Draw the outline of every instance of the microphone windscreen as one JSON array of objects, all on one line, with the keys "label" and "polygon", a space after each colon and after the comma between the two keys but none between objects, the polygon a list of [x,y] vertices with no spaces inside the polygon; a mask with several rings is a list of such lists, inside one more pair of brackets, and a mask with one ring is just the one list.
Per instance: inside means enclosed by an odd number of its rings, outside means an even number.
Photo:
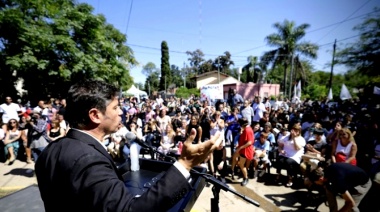
[{"label": "microphone windscreen", "polygon": [[129,142],[130,142],[136,139],[137,136],[133,133],[131,132],[127,132],[129,133],[126,133],[125,137],[128,143]]}]

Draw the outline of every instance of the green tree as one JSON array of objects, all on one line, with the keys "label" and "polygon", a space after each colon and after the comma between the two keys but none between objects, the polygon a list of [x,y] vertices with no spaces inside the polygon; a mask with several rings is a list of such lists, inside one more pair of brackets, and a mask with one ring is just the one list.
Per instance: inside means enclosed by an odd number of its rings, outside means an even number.
[{"label": "green tree", "polygon": [[363,86],[370,83],[380,85],[380,73],[379,75],[380,65],[380,12],[379,8],[375,8],[374,13],[370,13],[365,19],[362,23],[354,27],[354,30],[359,31],[360,35],[360,39],[354,42],[347,47],[342,50],[337,52],[337,61],[338,63],[346,65],[354,70],[358,70],[357,75],[366,75],[370,76],[369,81],[362,81],[360,84]]},{"label": "green tree", "polygon": [[194,50],[196,51],[190,52],[192,51],[187,51],[186,54],[191,57],[189,57],[188,60],[190,63],[190,70],[189,74],[190,74],[196,75],[204,72],[200,72],[201,70],[201,64],[205,61],[204,57],[204,53],[199,49]]},{"label": "green tree", "polygon": [[266,68],[267,64],[262,61],[259,61],[257,56],[249,56],[247,59],[248,64],[245,65],[242,69],[242,78],[246,81],[243,81],[247,83],[250,82],[257,83],[262,80],[266,80],[264,79],[264,75],[266,72]]},{"label": "green tree", "polygon": [[160,90],[166,90],[166,89],[171,82],[171,76],[169,58],[169,49],[166,41],[162,41],[161,46],[161,71],[160,86]]},{"label": "green tree", "polygon": [[174,65],[171,65],[170,69],[171,73],[172,81],[171,85],[175,87],[177,87],[177,86],[179,87],[182,83],[183,85],[183,79],[181,75],[181,71],[178,66]]},{"label": "green tree", "polygon": [[160,82],[159,79],[159,72],[153,72],[146,78],[145,85],[145,90],[149,92],[148,93],[150,96],[153,92],[154,91],[158,91],[159,89]]},{"label": "green tree", "polygon": [[229,73],[229,67],[232,65],[234,65],[234,63],[231,59],[231,54],[227,51],[223,53],[225,54],[220,56],[219,56],[216,58],[215,58],[213,63],[212,70],[218,70],[223,73]]},{"label": "green tree", "polygon": [[148,77],[149,76],[154,72],[157,72],[157,68],[155,64],[152,62],[148,62],[147,64],[142,67],[142,74],[143,74]]},{"label": "green tree", "polygon": [[213,62],[210,58],[209,60],[205,61],[202,62],[199,67],[199,74],[208,72],[213,71]]},{"label": "green tree", "polygon": [[90,78],[102,79],[123,86],[132,85],[132,79],[127,68],[136,64],[132,51],[125,45],[126,37],[112,26],[106,23],[106,19],[101,15],[92,15],[93,9],[89,4],[79,4],[72,0],[48,0],[44,1],[38,0],[1,0],[0,5],[0,91],[12,89],[16,80],[23,79],[24,83],[23,88],[28,91],[26,98],[33,100],[44,98],[48,95],[64,96],[69,85],[80,80]]},{"label": "green tree", "polygon": [[283,80],[282,87],[284,92],[286,92],[287,75],[288,67],[291,65],[293,57],[295,57],[297,53],[312,58],[317,58],[317,51],[319,47],[315,44],[305,41],[301,42],[301,39],[305,36],[306,30],[311,25],[307,24],[303,24],[296,26],[295,22],[286,20],[282,23],[275,23],[274,27],[277,31],[277,33],[270,34],[265,38],[267,42],[270,46],[275,47],[275,49],[265,52],[262,58],[269,63],[272,63],[274,68],[278,64],[282,64],[284,68],[283,76]]}]

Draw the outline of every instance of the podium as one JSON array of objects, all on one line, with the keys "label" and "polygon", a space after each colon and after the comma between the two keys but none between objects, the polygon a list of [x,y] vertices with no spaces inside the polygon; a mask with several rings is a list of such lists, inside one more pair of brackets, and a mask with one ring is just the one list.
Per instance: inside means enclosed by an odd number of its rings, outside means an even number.
[{"label": "podium", "polygon": [[[123,166],[119,166],[119,171],[123,172],[124,183],[132,193],[137,194],[143,193],[147,187],[145,184],[154,184],[154,181],[158,180],[173,164],[169,162],[157,161],[145,159],[140,159],[140,171],[133,172],[129,171],[128,165]],[[16,211],[23,212],[39,212],[44,211],[44,207],[42,199],[41,200],[39,189],[37,185],[32,185],[6,196],[0,198],[0,212],[12,212]],[[169,210],[173,212],[182,211],[190,211],[204,187],[206,183],[205,179],[199,176],[192,176],[191,184],[193,189],[175,205]],[[206,169],[202,167],[193,168],[201,173],[205,173]]]},{"label": "podium", "polygon": [[[140,170],[132,172],[128,170],[127,166],[124,170],[124,173],[122,173],[125,185],[132,194],[136,195],[140,195],[145,192],[161,178],[162,176],[173,164],[169,162],[159,161],[140,158]],[[177,204],[172,207],[169,211],[173,212],[182,211],[186,212],[190,211],[205,186],[206,182],[205,179],[199,176],[192,175],[191,178],[192,178],[191,185],[193,189],[188,192]],[[194,167],[195,170],[201,173],[205,173],[206,169],[202,167]],[[118,169],[123,171],[123,166]]]}]

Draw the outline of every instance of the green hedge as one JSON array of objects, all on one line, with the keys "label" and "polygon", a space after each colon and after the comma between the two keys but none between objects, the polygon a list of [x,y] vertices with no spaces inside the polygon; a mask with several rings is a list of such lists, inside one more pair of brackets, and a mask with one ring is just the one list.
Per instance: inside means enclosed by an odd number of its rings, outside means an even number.
[{"label": "green hedge", "polygon": [[192,88],[190,89],[182,87],[176,90],[176,92],[175,96],[181,98],[188,98],[193,94],[197,97],[201,96],[200,95],[200,90],[196,88]]}]

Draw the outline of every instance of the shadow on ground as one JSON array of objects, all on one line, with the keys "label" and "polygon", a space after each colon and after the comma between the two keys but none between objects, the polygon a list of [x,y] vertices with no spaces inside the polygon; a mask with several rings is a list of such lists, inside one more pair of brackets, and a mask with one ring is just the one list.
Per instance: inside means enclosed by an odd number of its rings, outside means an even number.
[{"label": "shadow on ground", "polygon": [[294,210],[286,210],[289,211],[317,211],[320,205],[325,203],[324,199],[316,195],[311,195],[309,192],[305,191],[293,191],[295,192],[291,192],[282,194],[269,194],[265,195],[267,198],[273,200],[273,203],[277,206],[284,206],[288,208],[294,208]]},{"label": "shadow on ground", "polygon": [[9,175],[16,175],[23,176],[31,178],[34,177],[34,170],[26,168],[17,168],[13,169],[9,172],[4,174],[4,176]]}]

